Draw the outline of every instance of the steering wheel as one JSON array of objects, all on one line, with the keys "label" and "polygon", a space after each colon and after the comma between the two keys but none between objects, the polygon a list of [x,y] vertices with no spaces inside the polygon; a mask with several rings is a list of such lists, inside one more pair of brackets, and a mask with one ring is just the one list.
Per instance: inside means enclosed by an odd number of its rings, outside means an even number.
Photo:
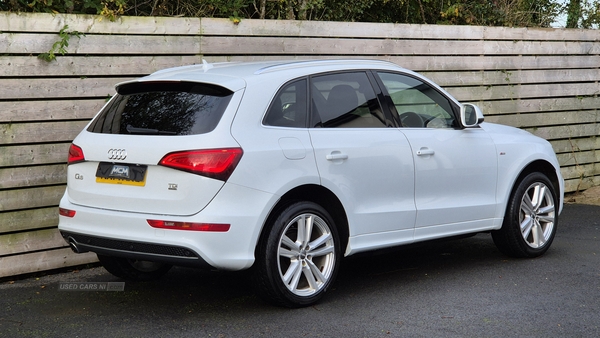
[{"label": "steering wheel", "polygon": [[400,120],[403,127],[414,128],[422,128],[424,125],[421,116],[414,112],[406,112],[399,115],[400,119]]}]

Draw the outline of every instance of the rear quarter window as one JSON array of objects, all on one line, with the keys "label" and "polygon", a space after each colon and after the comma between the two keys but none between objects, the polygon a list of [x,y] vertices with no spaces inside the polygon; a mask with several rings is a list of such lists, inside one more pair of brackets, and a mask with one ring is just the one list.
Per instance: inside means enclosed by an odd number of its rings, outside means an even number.
[{"label": "rear quarter window", "polygon": [[234,93],[222,87],[207,84],[188,82],[152,82],[125,84],[116,89],[118,93],[93,121],[87,130],[94,133],[119,134],[158,135],[190,135],[207,133],[213,130],[219,122]]}]

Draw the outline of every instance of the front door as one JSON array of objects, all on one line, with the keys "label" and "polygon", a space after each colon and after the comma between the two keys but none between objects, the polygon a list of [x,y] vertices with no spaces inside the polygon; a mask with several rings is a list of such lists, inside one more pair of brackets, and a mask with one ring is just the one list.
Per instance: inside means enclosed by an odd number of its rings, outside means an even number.
[{"label": "front door", "polygon": [[437,90],[423,81],[409,76],[393,73],[378,73],[391,99],[402,127],[398,129],[408,139],[415,165],[415,200],[417,211],[415,227],[415,240],[446,236],[452,234],[466,233],[489,228],[493,225],[496,208],[497,160],[495,146],[490,136],[481,128],[460,129],[452,102]]}]

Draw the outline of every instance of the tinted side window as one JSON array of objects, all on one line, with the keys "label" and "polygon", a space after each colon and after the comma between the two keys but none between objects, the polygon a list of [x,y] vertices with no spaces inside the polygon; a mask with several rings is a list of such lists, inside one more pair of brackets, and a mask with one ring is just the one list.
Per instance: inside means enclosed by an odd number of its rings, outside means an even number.
[{"label": "tinted side window", "polygon": [[420,128],[424,127],[433,128],[452,128],[458,125],[452,110],[449,100],[429,85],[417,79],[400,74],[379,72],[378,74],[392,100],[398,114],[402,127]]},{"label": "tinted side window", "polygon": [[385,118],[374,91],[366,73],[361,72],[316,76],[311,79],[311,101],[313,113],[313,127],[338,128],[386,128]]},{"label": "tinted side window", "polygon": [[307,110],[307,81],[303,79],[301,80],[295,81],[284,86],[275,97],[263,121],[263,124],[271,126],[289,127],[306,128]]},{"label": "tinted side window", "polygon": [[163,83],[137,83],[121,86],[116,97],[103,110],[90,125],[88,131],[96,133],[121,134],[159,135],[188,135],[208,133],[214,129],[220,120],[233,94],[231,91],[217,86],[194,83],[179,82],[173,83],[161,82]]}]

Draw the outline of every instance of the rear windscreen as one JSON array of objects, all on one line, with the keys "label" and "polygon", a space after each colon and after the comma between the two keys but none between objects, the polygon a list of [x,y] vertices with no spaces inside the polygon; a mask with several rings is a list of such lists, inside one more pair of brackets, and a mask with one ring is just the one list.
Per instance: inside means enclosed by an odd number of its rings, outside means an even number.
[{"label": "rear windscreen", "polygon": [[93,121],[87,130],[96,133],[119,134],[157,135],[190,135],[207,133],[213,130],[219,122],[233,94],[230,90],[218,86],[188,82],[152,82],[124,84],[117,89],[118,93]]}]

